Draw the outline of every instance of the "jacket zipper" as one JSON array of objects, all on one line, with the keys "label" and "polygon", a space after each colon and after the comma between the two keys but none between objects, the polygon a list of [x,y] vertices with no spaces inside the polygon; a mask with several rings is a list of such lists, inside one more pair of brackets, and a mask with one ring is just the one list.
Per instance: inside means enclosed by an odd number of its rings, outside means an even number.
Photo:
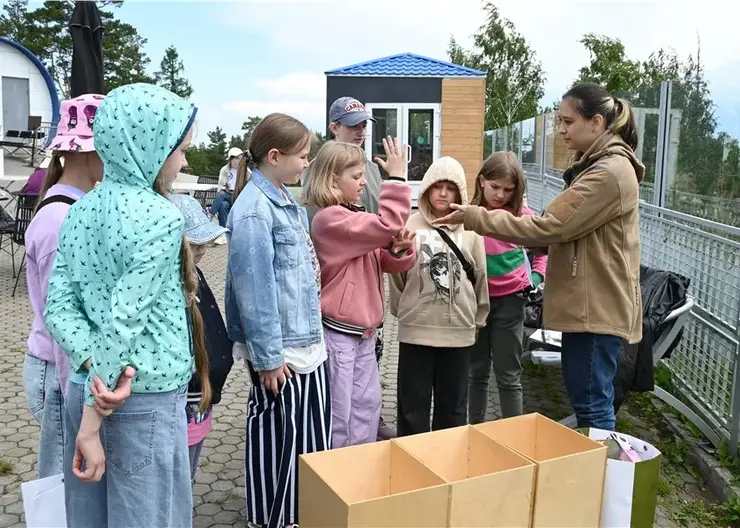
[{"label": "jacket zipper", "polygon": [[574,240],[573,245],[574,251],[572,263],[572,277],[576,277],[577,273],[578,261],[578,242]]}]

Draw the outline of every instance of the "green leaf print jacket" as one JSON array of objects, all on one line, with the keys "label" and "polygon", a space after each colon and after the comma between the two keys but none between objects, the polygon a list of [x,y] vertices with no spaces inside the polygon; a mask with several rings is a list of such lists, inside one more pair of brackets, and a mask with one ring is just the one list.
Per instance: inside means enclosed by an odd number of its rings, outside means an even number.
[{"label": "green leaf print jacket", "polygon": [[92,357],[92,369],[88,374],[85,392],[87,405],[93,405],[88,382],[96,373],[109,388],[114,389],[122,370],[129,364],[137,370],[131,390],[136,393],[167,392],[188,384],[193,366],[179,258],[185,221],[177,208],[153,190],[153,184],[166,159],[182,143],[195,118],[196,109],[192,104],[164,89],[146,84],[134,84],[115,89],[103,100],[94,119],[94,144],[104,164],[103,182],[71,207],[59,235],[59,247],[49,284],[44,318],[47,328],[70,358],[73,373],[85,374],[83,363]]}]

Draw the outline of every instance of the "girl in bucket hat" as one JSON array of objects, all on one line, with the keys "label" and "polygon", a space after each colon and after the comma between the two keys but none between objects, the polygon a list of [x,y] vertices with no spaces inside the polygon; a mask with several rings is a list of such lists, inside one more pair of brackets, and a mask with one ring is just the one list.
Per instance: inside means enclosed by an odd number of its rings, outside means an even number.
[{"label": "girl in bucket hat", "polygon": [[[123,86],[110,92],[100,106],[94,121],[95,144],[104,164],[104,180],[72,208],[59,234],[59,247],[49,285],[45,314],[46,326],[70,358],[72,374],[67,393],[65,426],[69,441],[65,454],[64,472],[67,525],[77,527],[137,526],[188,527],[192,524],[192,500],[185,410],[188,384],[193,372],[193,357],[202,388],[201,410],[209,407],[210,389],[202,319],[195,306],[197,281],[192,255],[184,238],[183,214],[166,198],[171,184],[187,163],[185,153],[191,142],[196,109],[191,103],[160,87],[141,83]],[[131,385],[129,397],[111,404],[107,396],[122,381]],[[126,382],[133,367],[136,377]]]},{"label": "girl in bucket hat", "polygon": [[[103,95],[88,94],[62,102],[57,135],[50,144],[54,152],[49,160],[48,170],[39,191],[39,204],[25,234],[28,294],[33,313],[33,320],[28,342],[28,351],[23,368],[23,381],[30,411],[41,427],[38,454],[38,477],[43,478],[61,473],[63,468],[63,447],[65,443],[63,423],[63,398],[70,372],[69,360],[47,329],[43,320],[48,284],[57,250],[59,231],[71,205],[102,179],[103,165],[94,148],[92,137],[93,120]],[[81,121],[71,116],[91,116]]]},{"label": "girl in bucket hat", "polygon": [[202,397],[201,384],[197,375],[191,378],[188,388],[186,411],[188,422],[187,431],[190,462],[191,479],[194,481],[202,448],[206,437],[211,430],[212,422],[212,405],[220,402],[222,389],[233,365],[232,342],[228,336],[223,318],[216,301],[203,273],[197,266],[208,248],[229,230],[210,221],[197,200],[186,194],[172,194],[168,198],[181,212],[185,220],[185,238],[189,244],[198,278],[198,286],[196,302],[204,323],[205,342],[208,355],[209,375],[211,386],[211,405],[204,412],[199,411]]}]

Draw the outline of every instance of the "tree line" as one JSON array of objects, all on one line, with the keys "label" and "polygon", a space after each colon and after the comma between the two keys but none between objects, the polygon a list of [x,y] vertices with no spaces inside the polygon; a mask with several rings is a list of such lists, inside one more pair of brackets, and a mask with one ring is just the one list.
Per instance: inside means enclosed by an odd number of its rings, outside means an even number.
[{"label": "tree line", "polygon": [[[713,103],[701,59],[701,46],[694,54],[682,61],[673,50],[659,49],[642,61],[628,57],[621,40],[603,35],[585,34],[580,41],[590,55],[589,63],[581,68],[573,84],[592,82],[602,85],[615,95],[629,99],[635,107],[658,108],[660,104],[660,81],[673,81],[672,108],[680,120],[679,145],[676,163],[676,177],[673,190],[729,198],[740,198],[740,147],[738,140],[719,130]],[[487,19],[473,36],[473,49],[468,50],[461,47],[453,36],[449,41],[448,55],[451,62],[482,70],[487,73],[486,88],[485,129],[496,129],[527,119],[557,107],[557,101],[547,108],[541,106],[546,76],[536,53],[511,22],[503,17],[493,2],[487,1],[483,4]],[[643,159],[646,165],[648,182],[653,179],[656,151],[657,123],[656,119],[646,119],[644,132]]]},{"label": "tree line", "polygon": [[[589,63],[583,66],[573,83],[596,82],[615,94],[630,99],[636,107],[659,108],[659,85],[661,81],[674,81],[672,107],[680,112],[680,131],[675,190],[727,197],[740,197],[740,146],[737,140],[718,130],[714,106],[700,57],[700,48],[685,60],[680,60],[675,51],[659,49],[643,61],[628,58],[621,40],[602,35],[586,34],[580,40],[589,53]],[[513,23],[502,16],[494,4],[487,0],[484,4],[485,22],[473,36],[474,49],[463,49],[452,36],[448,48],[449,61],[486,71],[485,129],[496,129],[524,120],[557,107],[557,101],[546,107],[541,106],[546,76],[540,61],[524,36],[518,33]],[[156,83],[186,98],[192,97],[193,89],[185,74],[185,67],[174,45],[167,48],[156,72],[151,77],[147,71],[151,61],[145,50],[147,39],[141,36],[133,26],[117,19],[114,11],[123,0],[98,1],[105,30],[103,41],[104,70],[106,91],[134,82]],[[0,16],[0,32],[19,42],[39,57],[48,69],[63,97],[68,96],[72,54],[72,42],[68,28],[73,8],[72,3],[47,0],[35,9],[29,11],[28,0],[7,0]],[[200,175],[215,175],[225,162],[226,151],[233,146],[245,149],[260,116],[250,116],[242,125],[240,134],[228,137],[219,126],[206,134],[208,139],[194,146],[189,155],[191,172]],[[654,172],[657,119],[647,119],[645,123],[643,157],[651,181]],[[327,139],[317,132],[314,151]]]}]

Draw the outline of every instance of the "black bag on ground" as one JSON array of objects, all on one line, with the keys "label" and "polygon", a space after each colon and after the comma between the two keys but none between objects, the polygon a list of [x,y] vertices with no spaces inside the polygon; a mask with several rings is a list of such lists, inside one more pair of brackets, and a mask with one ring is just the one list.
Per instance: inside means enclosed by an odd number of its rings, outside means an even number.
[{"label": "black bag on ground", "polygon": [[[620,407],[629,392],[645,392],[654,390],[653,346],[662,333],[670,331],[676,320],[664,323],[666,316],[686,302],[687,292],[691,280],[676,273],[640,266],[640,280],[643,308],[643,336],[640,344],[623,344],[619,354],[617,372],[614,382],[615,395],[614,402],[615,412]],[[683,328],[671,344],[663,357],[669,357],[682,338]]]}]

